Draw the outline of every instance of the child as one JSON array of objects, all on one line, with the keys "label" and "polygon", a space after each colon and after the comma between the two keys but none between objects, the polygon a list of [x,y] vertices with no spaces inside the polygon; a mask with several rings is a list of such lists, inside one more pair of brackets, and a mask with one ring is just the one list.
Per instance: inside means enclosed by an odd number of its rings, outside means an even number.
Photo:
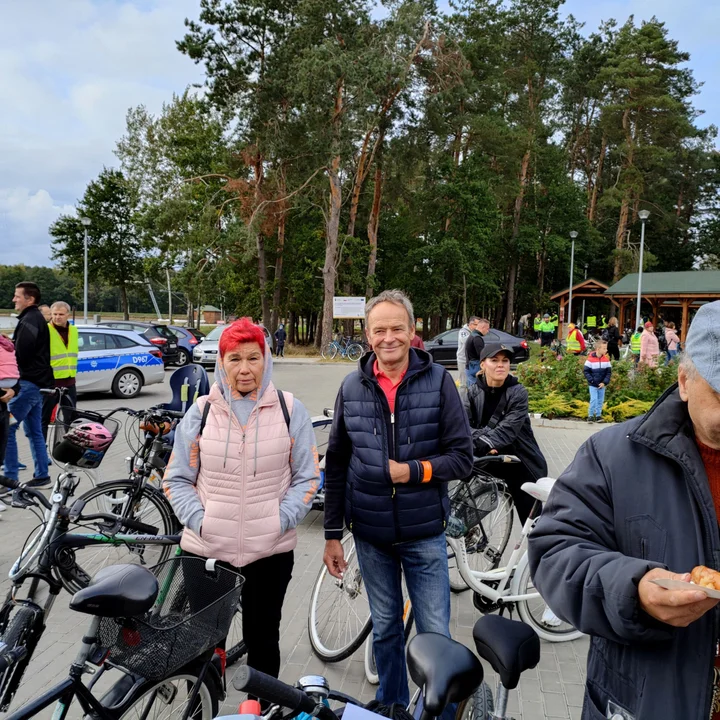
[{"label": "child", "polygon": [[606,341],[598,340],[595,346],[595,350],[589,354],[584,366],[584,374],[589,384],[590,400],[587,422],[602,422],[602,410],[604,402],[605,390],[611,378],[611,363],[609,357],[606,353],[607,347]]}]

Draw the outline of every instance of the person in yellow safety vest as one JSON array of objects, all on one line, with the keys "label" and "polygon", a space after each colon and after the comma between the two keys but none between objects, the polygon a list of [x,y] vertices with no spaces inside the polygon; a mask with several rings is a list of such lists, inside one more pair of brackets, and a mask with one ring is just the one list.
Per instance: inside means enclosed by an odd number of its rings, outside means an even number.
[{"label": "person in yellow safety vest", "polygon": [[[51,307],[51,320],[48,324],[50,339],[50,362],[53,372],[55,387],[62,387],[68,389],[63,398],[63,404],[75,407],[77,402],[76,383],[79,344],[77,327],[69,323],[70,307],[67,303],[61,301],[53,303]],[[42,417],[43,431],[47,436],[47,428],[51,419],[53,409],[57,403],[57,396],[53,395],[44,396]]]},{"label": "person in yellow safety vest", "polygon": [[641,342],[643,330],[643,326],[639,326],[631,338],[630,345],[631,353],[633,357],[633,361],[637,364],[639,360],[641,352]]},{"label": "person in yellow safety vest", "polygon": [[568,333],[566,346],[567,348],[567,352],[571,354],[578,355],[585,351],[586,345],[584,338],[580,330],[572,323],[568,323]]},{"label": "person in yellow safety vest", "polygon": [[555,329],[556,332],[559,324],[559,319],[557,313],[554,313],[551,318],[551,322],[553,325]]},{"label": "person in yellow safety vest", "polygon": [[602,331],[608,327],[606,318],[605,314],[601,316],[600,326],[599,326]]},{"label": "person in yellow safety vest", "polygon": [[549,314],[545,313],[543,320],[540,326],[541,340],[541,347],[550,347],[556,336],[555,326],[552,322]]},{"label": "person in yellow safety vest", "polygon": [[588,330],[596,329],[597,325],[597,320],[596,316],[588,316],[587,319],[587,326]]},{"label": "person in yellow safety vest", "polygon": [[533,328],[536,340],[540,340],[540,328],[542,323],[542,319],[540,313],[536,313],[533,322]]}]

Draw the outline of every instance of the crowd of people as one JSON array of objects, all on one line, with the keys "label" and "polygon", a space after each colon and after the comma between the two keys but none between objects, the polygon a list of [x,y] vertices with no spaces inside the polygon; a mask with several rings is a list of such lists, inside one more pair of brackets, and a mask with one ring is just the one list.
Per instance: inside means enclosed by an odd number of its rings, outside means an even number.
[{"label": "crowd of people", "polygon": [[[565,621],[591,636],[583,717],[720,719],[720,661],[716,601],[694,587],[658,585],[655,581],[687,581],[694,566],[717,566],[720,555],[720,414],[720,301],[703,305],[693,322],[679,367],[679,380],[647,414],[591,436],[557,482],[528,542],[533,579],[548,606],[542,621],[552,626]],[[471,476],[474,455],[515,454],[522,462],[499,468],[522,523],[528,518],[533,502],[520,487],[547,474],[548,468],[529,421],[527,389],[509,372],[513,349],[485,341],[490,323],[473,315],[459,335],[460,393],[449,373],[415,344],[415,316],[408,296],[388,289],[366,303],[365,327],[370,348],[339,388],[325,463],[324,562],[332,576],[342,579],[346,564],[341,538],[352,532],[373,620],[374,651],[380,681],[377,698],[382,704],[408,704],[401,576],[405,580],[419,631],[450,635],[450,591],[445,534],[449,508],[448,482]],[[293,571],[296,528],[310,510],[319,485],[318,457],[310,415],[299,399],[272,383],[272,358],[261,327],[244,318],[232,323],[222,335],[211,394],[197,399],[177,427],[174,450],[164,476],[165,491],[184,530],[180,544],[186,554],[214,558],[243,574],[243,630],[251,666],[277,677],[280,669],[280,625],[284,600]],[[13,343],[0,337],[0,449],[8,439],[4,473],[17,479],[17,429],[21,424],[30,439],[35,469],[30,486],[47,485],[47,457],[43,437],[43,388],[71,385],[78,347],[63,303],[53,303],[49,322],[42,316],[38,286],[21,282],[14,293],[18,322]],[[599,416],[620,337],[613,317],[585,362],[593,418]],[[649,322],[630,339],[640,362],[658,362],[657,338]],[[680,342],[671,323],[665,325],[668,348],[676,356]],[[279,327],[274,339],[281,357],[285,338]]]}]

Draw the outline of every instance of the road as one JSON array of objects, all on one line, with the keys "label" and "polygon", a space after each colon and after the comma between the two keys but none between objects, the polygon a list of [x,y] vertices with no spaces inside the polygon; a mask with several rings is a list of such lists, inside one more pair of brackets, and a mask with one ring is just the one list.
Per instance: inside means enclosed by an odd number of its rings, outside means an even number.
[{"label": "road", "polygon": [[[307,633],[307,614],[311,589],[320,567],[323,545],[322,514],[313,510],[299,528],[294,573],[284,607],[281,631],[282,679],[292,683],[304,674],[315,673],[325,675],[333,687],[365,701],[374,697],[374,688],[365,681],[362,648],[350,658],[340,663],[326,665],[312,654]],[[511,694],[510,710],[518,720],[536,720],[554,718],[580,718],[588,641],[584,638],[574,642],[557,644],[543,643],[541,665],[523,676],[518,691]],[[64,677],[76,651],[75,646],[87,625],[87,618],[69,611],[67,595],[63,590],[48,619],[48,626],[18,694],[14,708]],[[306,406],[312,415],[321,414],[323,407],[332,406],[342,378],[355,368],[352,364],[301,364],[279,360],[274,365],[273,380],[277,386],[296,395]],[[578,447],[596,428],[578,424],[577,429],[536,427],[536,436],[547,458],[551,474],[557,476],[569,463]],[[0,578],[0,589],[4,594],[9,586],[7,573],[29,533],[38,522],[28,510],[7,510],[0,521]],[[139,409],[170,400],[168,369],[165,383],[148,387],[134,400],[120,402],[105,394],[82,395],[79,405],[94,410],[114,407],[120,404]],[[472,648],[472,627],[479,614],[473,606],[470,592],[452,597],[452,633],[455,638]],[[115,479],[124,475],[124,458],[130,453],[122,430],[100,469],[102,480]],[[239,694],[232,689],[222,710],[227,713],[236,711]],[[20,438],[21,459],[28,460],[29,452],[25,438]],[[494,688],[494,674],[488,670],[488,679]],[[49,711],[41,717],[50,718],[53,712]],[[27,470],[20,479],[30,477]]]}]

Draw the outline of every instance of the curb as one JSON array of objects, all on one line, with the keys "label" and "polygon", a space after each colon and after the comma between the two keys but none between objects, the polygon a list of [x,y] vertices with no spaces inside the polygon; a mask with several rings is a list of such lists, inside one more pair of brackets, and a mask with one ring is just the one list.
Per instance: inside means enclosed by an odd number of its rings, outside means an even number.
[{"label": "curb", "polygon": [[590,424],[580,420],[551,419],[543,418],[537,419],[531,416],[531,423],[533,426],[563,429],[579,429],[586,428],[590,426],[599,428],[612,426],[617,423],[608,422],[597,424]]}]

